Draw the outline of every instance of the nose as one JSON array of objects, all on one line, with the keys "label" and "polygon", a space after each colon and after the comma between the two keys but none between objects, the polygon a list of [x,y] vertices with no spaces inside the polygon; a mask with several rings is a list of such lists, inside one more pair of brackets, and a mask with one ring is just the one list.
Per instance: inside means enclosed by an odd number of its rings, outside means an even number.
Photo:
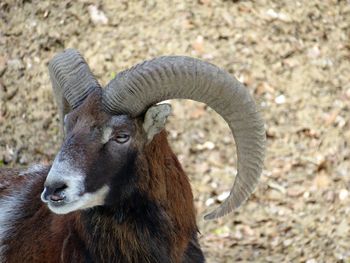
[{"label": "nose", "polygon": [[57,202],[64,201],[65,197],[66,198],[65,194],[65,190],[67,187],[67,185],[63,182],[56,182],[45,185],[45,188],[43,193],[42,196],[43,201],[49,202],[47,201]]}]

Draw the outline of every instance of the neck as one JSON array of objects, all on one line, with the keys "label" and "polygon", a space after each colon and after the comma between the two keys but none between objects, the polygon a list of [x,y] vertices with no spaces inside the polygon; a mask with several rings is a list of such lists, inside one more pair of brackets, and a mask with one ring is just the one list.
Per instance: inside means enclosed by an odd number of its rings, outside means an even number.
[{"label": "neck", "polygon": [[[126,199],[118,199],[119,205],[113,205],[101,207],[97,207],[81,213],[83,240],[87,240],[88,256],[92,262],[121,262],[125,263],[138,262],[167,263],[182,262],[184,255],[199,251],[201,256],[200,248],[191,248],[190,241],[198,246],[196,238],[197,232],[193,202],[193,197],[187,177],[183,171],[176,157],[171,150],[166,139],[166,133],[162,131],[144,150],[144,159],[138,159],[132,167],[137,167],[135,173],[137,180],[137,187],[127,195]],[[133,171],[128,170],[128,178]]]},{"label": "neck", "polygon": [[98,207],[82,212],[81,216],[83,232],[87,241],[88,253],[87,257],[94,262],[156,262],[173,262],[169,259],[171,239],[171,225],[166,215],[158,205],[148,199],[146,195],[139,194],[135,194],[124,207]]}]

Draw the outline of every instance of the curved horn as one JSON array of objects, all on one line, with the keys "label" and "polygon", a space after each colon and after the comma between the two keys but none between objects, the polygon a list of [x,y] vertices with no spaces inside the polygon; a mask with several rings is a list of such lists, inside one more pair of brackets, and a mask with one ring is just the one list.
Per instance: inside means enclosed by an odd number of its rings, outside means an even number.
[{"label": "curved horn", "polygon": [[264,123],[253,100],[248,91],[240,82],[223,70],[211,64],[193,58],[177,56],[166,56],[144,62],[118,74],[107,86],[103,95],[104,104],[107,110],[115,114],[126,113],[134,117],[142,113],[150,106],[164,100],[177,98],[190,99],[205,103],[222,116],[228,124],[233,134],[236,143],[238,159],[238,172],[229,196],[222,205],[211,213],[205,216],[205,219],[213,219],[223,216],[239,206],[250,196],[258,182],[262,169],[265,150],[265,134]]},{"label": "curved horn", "polygon": [[63,129],[63,121],[64,115],[68,113],[72,109],[78,107],[83,100],[95,89],[101,87],[94,77],[84,59],[76,49],[68,49],[58,54],[51,59],[48,67],[56,101],[58,105],[61,125]]}]

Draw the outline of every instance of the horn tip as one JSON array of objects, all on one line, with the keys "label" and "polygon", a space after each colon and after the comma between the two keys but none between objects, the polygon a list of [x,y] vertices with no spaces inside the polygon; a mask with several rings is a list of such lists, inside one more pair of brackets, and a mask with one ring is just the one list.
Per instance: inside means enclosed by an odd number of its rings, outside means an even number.
[{"label": "horn tip", "polygon": [[228,214],[236,208],[236,207],[228,209],[224,209],[226,208],[221,206],[216,209],[208,214],[206,214],[203,219],[207,221],[217,219],[222,217]]}]

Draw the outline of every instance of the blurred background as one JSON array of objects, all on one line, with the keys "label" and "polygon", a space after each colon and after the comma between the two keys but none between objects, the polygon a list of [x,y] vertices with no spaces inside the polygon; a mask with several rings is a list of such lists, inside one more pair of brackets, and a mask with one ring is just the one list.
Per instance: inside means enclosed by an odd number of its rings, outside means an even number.
[{"label": "blurred background", "polygon": [[293,1],[283,0],[236,1],[210,0],[139,1],[111,0],[97,1],[1,0],[0,5],[0,167],[26,166],[34,162],[50,163],[60,146],[58,117],[52,94],[47,67],[50,58],[65,48],[73,47],[81,51],[98,79],[105,85],[118,72],[144,60],[163,55],[185,55],[200,58],[222,67],[242,81],[256,98],[266,122],[268,145],[265,166],[259,186],[248,202],[237,211],[219,220],[203,221],[203,215],[226,198],[236,172],[235,146],[228,127],[216,113],[202,104],[190,101],[172,101],[174,111],[167,126],[171,143],[192,183],[198,215],[198,222],[201,233],[200,241],[209,263],[234,262],[350,262],[350,18],[350,1],[316,0]]}]

